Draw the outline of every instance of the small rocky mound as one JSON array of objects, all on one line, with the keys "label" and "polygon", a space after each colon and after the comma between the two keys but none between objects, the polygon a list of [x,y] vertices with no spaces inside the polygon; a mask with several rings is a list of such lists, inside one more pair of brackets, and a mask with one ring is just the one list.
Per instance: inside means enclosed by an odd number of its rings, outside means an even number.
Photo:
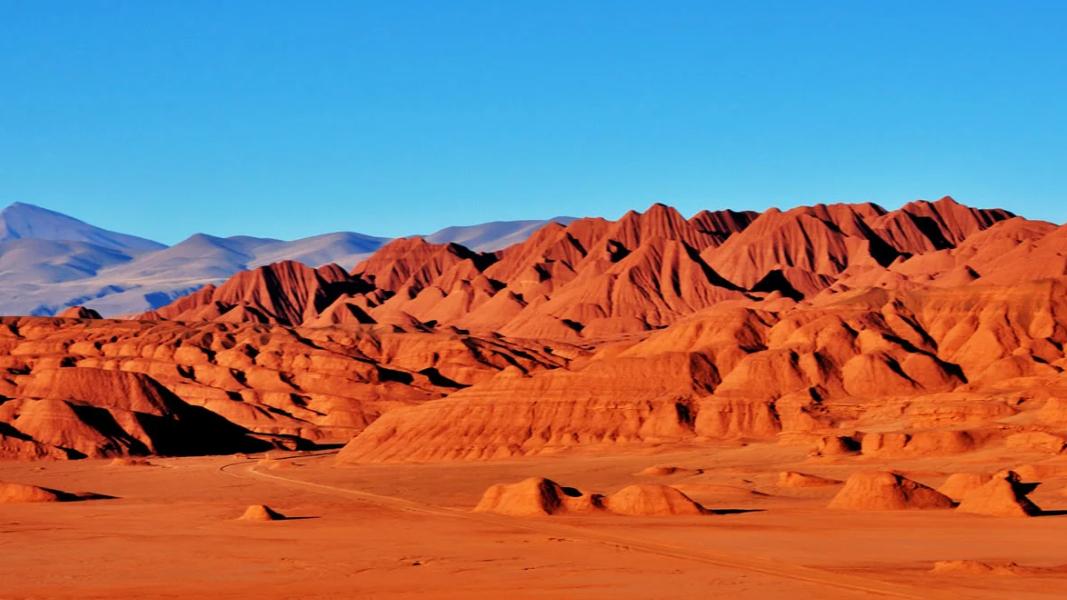
[{"label": "small rocky mound", "polygon": [[646,468],[636,474],[640,476],[648,476],[659,477],[683,474],[686,475],[697,475],[703,473],[703,469],[695,469],[682,467],[658,465]]},{"label": "small rocky mound", "polygon": [[142,467],[157,466],[145,458],[124,457],[118,457],[109,462],[110,466],[117,467]]},{"label": "small rocky mound", "polygon": [[810,474],[792,471],[784,471],[779,474],[778,483],[780,487],[802,488],[809,487],[819,487],[840,484],[841,481]]},{"label": "small rocky mound", "polygon": [[1010,517],[1025,517],[1040,514],[1041,509],[1026,497],[1039,484],[1023,483],[1019,475],[1013,471],[1003,471],[993,476],[988,482],[966,493],[957,508],[959,512],[984,515]]},{"label": "small rocky mound", "polygon": [[30,485],[0,482],[0,504],[15,503],[58,502],[73,500],[75,495],[52,489]]},{"label": "small rocky mound", "polygon": [[680,491],[670,486],[651,484],[635,484],[624,488],[606,498],[605,505],[609,511],[618,514],[636,516],[699,515],[708,513],[709,511]]},{"label": "small rocky mound", "polygon": [[815,456],[827,456],[825,457],[854,455],[860,452],[861,446],[859,442],[854,438],[850,436],[824,436],[818,440],[812,454]]},{"label": "small rocky mound", "polygon": [[941,493],[949,497],[958,502],[968,493],[982,486],[991,480],[991,476],[987,474],[977,473],[957,473],[949,476],[945,482],[937,490]]},{"label": "small rocky mound", "polygon": [[98,311],[80,305],[76,305],[68,308],[57,314],[57,317],[61,318],[82,319],[101,319],[102,317]]},{"label": "small rocky mound", "polygon": [[834,509],[873,511],[884,510],[944,509],[952,508],[954,504],[950,498],[929,487],[896,473],[888,472],[859,472],[850,476],[845,485],[831,501],[828,507]]},{"label": "small rocky mound", "polygon": [[1013,562],[990,563],[974,560],[948,560],[935,562],[931,572],[941,574],[966,575],[1015,575],[1024,574],[1030,570]]},{"label": "small rocky mound", "polygon": [[287,517],[265,505],[258,504],[249,506],[238,520],[251,521],[270,521],[285,520]]},{"label": "small rocky mound", "polygon": [[603,509],[603,497],[599,495],[584,495],[576,488],[564,487],[549,479],[537,477],[533,477],[514,484],[495,484],[486,491],[474,510],[476,512],[485,512],[517,516],[545,516],[573,512],[588,512]]}]

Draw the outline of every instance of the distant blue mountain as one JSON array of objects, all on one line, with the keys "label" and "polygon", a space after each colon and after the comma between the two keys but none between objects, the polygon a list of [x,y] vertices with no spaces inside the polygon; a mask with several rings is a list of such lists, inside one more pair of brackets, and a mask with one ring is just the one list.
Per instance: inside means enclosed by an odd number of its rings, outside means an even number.
[{"label": "distant blue mountain", "polygon": [[[52,315],[72,305],[86,305],[107,316],[137,313],[162,306],[209,283],[219,282],[240,271],[287,259],[315,266],[334,262],[349,270],[390,239],[351,232],[336,232],[290,241],[246,236],[218,237],[200,233],[170,247],[151,240],[102,229],[60,213],[29,204],[15,203],[0,211],[0,314]],[[456,242],[476,250],[493,251],[524,240],[547,221],[506,221],[447,228],[424,237],[434,243]],[[561,217],[551,220],[566,223],[574,219]]]},{"label": "distant blue mountain", "polygon": [[435,243],[442,243],[453,242],[478,251],[495,251],[526,240],[538,229],[549,222],[556,222],[565,225],[575,220],[575,217],[557,217],[547,220],[498,221],[468,226],[456,226],[445,228],[432,234],[425,236],[426,240]]}]

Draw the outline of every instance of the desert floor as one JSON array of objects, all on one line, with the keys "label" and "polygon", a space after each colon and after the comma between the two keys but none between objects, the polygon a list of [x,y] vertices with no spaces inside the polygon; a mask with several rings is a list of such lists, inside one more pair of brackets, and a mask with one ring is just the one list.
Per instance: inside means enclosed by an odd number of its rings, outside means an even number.
[{"label": "desert floor", "polygon": [[[852,458],[811,458],[781,445],[757,445],[662,449],[612,456],[578,455],[483,463],[335,466],[330,452],[151,460],[155,466],[112,466],[108,460],[0,463],[0,480],[114,496],[79,502],[0,505],[0,598],[104,597],[413,598],[976,598],[1067,598],[1067,513],[1067,460],[1034,458],[1024,470],[1043,482],[1031,498],[1051,514],[1025,519],[983,517],[946,511],[850,512],[823,508],[840,487],[778,488],[777,473],[788,469],[840,479],[859,469],[893,468],[930,485],[939,485],[948,473],[1019,466],[1018,458],[979,453],[950,458],[882,462]],[[699,517],[567,516],[520,518],[469,512],[489,484],[515,481],[541,475],[588,492],[611,492],[636,481],[673,484],[717,513]],[[932,573],[933,562],[960,559],[1022,565],[1012,574]],[[271,522],[235,521],[248,505],[262,502],[295,519]],[[654,464],[701,468],[704,472],[655,477],[634,474]]]}]

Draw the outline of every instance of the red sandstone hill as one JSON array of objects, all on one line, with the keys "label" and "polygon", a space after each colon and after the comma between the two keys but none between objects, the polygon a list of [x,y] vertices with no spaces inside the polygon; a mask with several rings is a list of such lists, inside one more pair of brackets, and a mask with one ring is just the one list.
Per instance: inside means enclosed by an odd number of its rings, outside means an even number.
[{"label": "red sandstone hill", "polygon": [[[807,444],[815,454],[837,451],[889,457],[961,452],[991,445],[1037,453],[1060,452],[1067,433],[1067,408],[1058,399],[1067,393],[1067,273],[1065,228],[1015,217],[1006,211],[972,209],[947,198],[887,211],[873,204],[816,206],[761,213],[702,212],[688,219],[663,204],[613,221],[592,218],[545,226],[524,242],[491,254],[413,239],[396,240],[348,272],[335,265],[314,269],[288,261],[249,271],[134,320],[7,318],[0,325],[0,456],[28,457],[209,452],[220,448],[176,443],[205,436],[227,448],[349,442],[339,458],[344,462],[499,458],[597,448],[741,438]],[[128,396],[128,404],[114,404],[112,392]]]},{"label": "red sandstone hill", "polygon": [[728,300],[760,300],[776,294],[798,300],[818,294],[841,280],[909,272],[904,264],[917,255],[950,251],[971,236],[1013,216],[1005,211],[972,209],[947,198],[934,202],[913,202],[891,213],[873,204],[800,207],[786,212],[772,209],[762,214],[704,211],[687,220],[673,208],[657,203],[643,213],[629,212],[617,221],[582,218],[565,226],[551,222],[524,242],[494,253],[477,253],[455,244],[431,244],[419,238],[400,239],[386,245],[348,274],[333,265],[316,270],[288,261],[239,274],[216,289],[210,287],[144,317],[184,321],[247,321],[288,325],[387,324],[405,328],[450,326],[468,330],[529,338],[592,339],[665,327],[684,316]]},{"label": "red sandstone hill", "polygon": [[292,329],[251,323],[85,320],[32,317],[0,317],[0,456],[22,458],[143,455],[148,454],[182,455],[242,451],[346,442],[385,411],[430,400],[486,379],[504,368],[523,372],[564,366],[576,353],[564,344],[553,348],[445,333],[404,334],[380,327]]}]

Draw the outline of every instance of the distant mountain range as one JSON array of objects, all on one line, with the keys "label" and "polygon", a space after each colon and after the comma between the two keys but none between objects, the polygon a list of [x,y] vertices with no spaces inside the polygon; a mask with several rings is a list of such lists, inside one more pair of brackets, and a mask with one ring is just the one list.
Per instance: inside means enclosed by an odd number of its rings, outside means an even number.
[{"label": "distant mountain range", "polygon": [[[219,282],[240,271],[284,260],[293,260],[312,266],[336,263],[349,270],[391,239],[352,232],[335,232],[290,241],[246,236],[218,237],[200,233],[172,246],[132,235],[102,229],[69,216],[34,205],[17,202],[0,212],[0,314],[53,315],[73,305],[88,305],[106,316],[135,313],[160,307],[207,284]],[[561,217],[549,220],[504,221],[446,228],[425,237],[436,243],[457,242],[478,251],[493,251],[522,241],[547,222],[570,223],[573,218]]]}]

